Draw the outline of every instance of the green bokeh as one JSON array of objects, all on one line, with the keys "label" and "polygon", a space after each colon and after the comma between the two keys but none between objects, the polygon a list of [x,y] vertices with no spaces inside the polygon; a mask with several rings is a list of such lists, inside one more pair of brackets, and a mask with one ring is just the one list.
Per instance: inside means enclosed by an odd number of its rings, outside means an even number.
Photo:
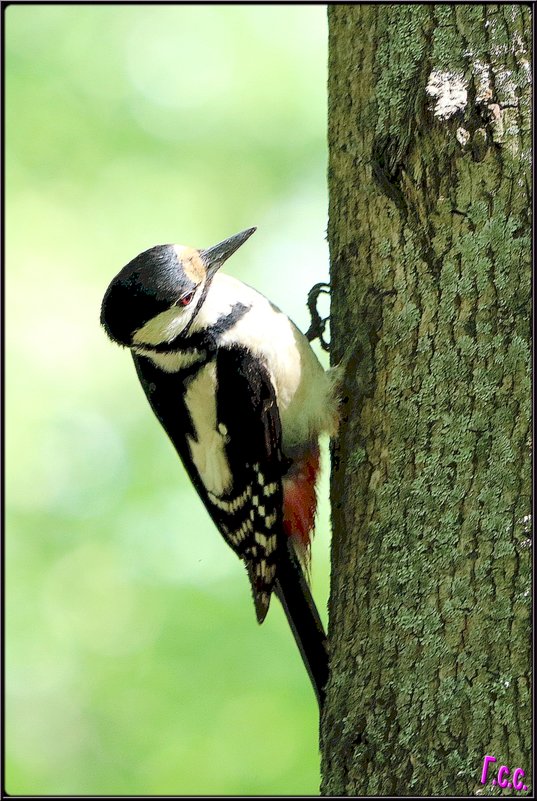
[{"label": "green bokeh", "polygon": [[[277,601],[262,628],[256,624],[245,570],[215,531],[139,387],[129,355],[107,341],[98,323],[100,300],[111,277],[140,250],[165,241],[204,247],[254,224],[258,231],[226,268],[270,296],[303,327],[308,325],[305,298],[310,285],[327,277],[325,146],[326,24],[323,6],[17,6],[6,10],[6,222],[7,710],[7,790],[13,794],[318,794],[319,774],[316,700]],[[327,453],[314,558],[313,587],[324,617],[328,590]]]}]

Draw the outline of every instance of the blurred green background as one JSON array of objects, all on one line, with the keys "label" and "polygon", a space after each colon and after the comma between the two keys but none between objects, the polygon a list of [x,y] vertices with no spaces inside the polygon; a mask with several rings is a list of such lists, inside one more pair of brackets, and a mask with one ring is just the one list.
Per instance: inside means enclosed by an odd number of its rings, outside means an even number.
[{"label": "blurred green background", "polygon": [[[109,343],[99,325],[99,304],[110,279],[137,253],[157,243],[173,242],[204,247],[255,224],[259,231],[225,268],[270,296],[304,328],[309,322],[304,300],[311,285],[328,277],[326,230],[326,26],[323,6],[17,6],[6,10],[6,211],[7,791],[13,794],[318,794],[318,715],[314,695],[278,602],[274,600],[265,625],[257,626],[245,569],[216,533],[139,387],[129,354]],[[313,588],[325,620],[328,591],[328,462],[325,448],[321,509],[313,556]]]}]

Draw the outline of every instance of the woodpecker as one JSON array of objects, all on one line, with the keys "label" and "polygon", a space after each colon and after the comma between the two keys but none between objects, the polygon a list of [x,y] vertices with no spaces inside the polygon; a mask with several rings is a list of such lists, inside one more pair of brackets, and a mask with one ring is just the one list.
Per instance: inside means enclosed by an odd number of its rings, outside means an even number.
[{"label": "woodpecker", "polygon": [[251,584],[257,620],[263,623],[274,591],[283,606],[320,704],[323,700],[328,671],[325,634],[306,578],[316,507],[316,483],[319,471],[319,436],[324,432],[333,437],[337,429],[338,403],[334,372],[324,370],[305,336],[284,313],[254,288],[220,271],[221,266],[257,229],[249,228],[205,250],[171,244],[153,246],[129,262],[110,283],[102,301],[101,322],[111,341],[130,349],[139,379],[152,409],[171,440],[191,480],[222,537],[245,564]]}]

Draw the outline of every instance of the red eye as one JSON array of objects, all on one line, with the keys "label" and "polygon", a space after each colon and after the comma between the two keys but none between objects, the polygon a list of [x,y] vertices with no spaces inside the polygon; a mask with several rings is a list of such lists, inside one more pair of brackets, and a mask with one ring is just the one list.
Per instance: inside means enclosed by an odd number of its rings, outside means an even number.
[{"label": "red eye", "polygon": [[182,306],[185,307],[189,305],[193,298],[195,293],[195,291],[186,294],[181,297],[177,302],[177,304]]}]

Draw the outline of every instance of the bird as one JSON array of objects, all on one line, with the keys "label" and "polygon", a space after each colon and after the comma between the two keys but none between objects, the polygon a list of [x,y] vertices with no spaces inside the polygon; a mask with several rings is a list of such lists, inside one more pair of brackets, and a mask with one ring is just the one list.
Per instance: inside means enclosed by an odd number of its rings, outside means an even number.
[{"label": "bird", "polygon": [[137,374],[152,409],[173,444],[190,479],[224,540],[245,564],[251,586],[257,622],[264,622],[273,592],[281,601],[321,709],[324,702],[329,667],[326,635],[308,583],[311,538],[315,520],[320,459],[319,439],[322,434],[337,435],[339,406],[337,368],[323,369],[307,338],[289,318],[263,294],[219,268],[254,234],[254,226],[203,250],[175,244],[158,245],[143,251],[123,267],[110,283],[103,297],[100,321],[111,341],[130,350]]}]

